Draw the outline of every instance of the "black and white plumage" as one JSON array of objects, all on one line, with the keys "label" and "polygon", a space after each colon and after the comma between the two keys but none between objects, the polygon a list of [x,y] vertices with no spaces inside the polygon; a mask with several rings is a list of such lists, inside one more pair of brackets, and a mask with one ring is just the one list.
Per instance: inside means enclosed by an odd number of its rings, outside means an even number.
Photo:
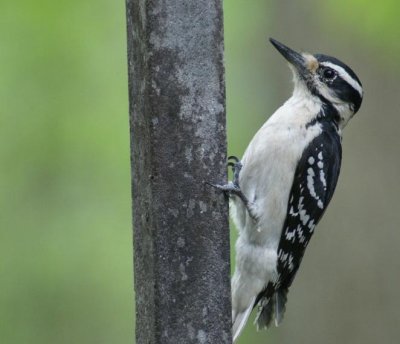
[{"label": "black and white plumage", "polygon": [[268,327],[274,321],[277,326],[283,318],[288,290],[292,283],[314,230],[332,198],[338,179],[341,162],[341,137],[343,128],[360,107],[363,93],[360,81],[350,68],[335,58],[319,54],[298,53],[271,38],[271,42],[289,63],[294,75],[294,91],[292,96],[269,118],[252,139],[242,159],[236,166],[241,168],[237,174],[238,180],[220,188],[231,193],[233,218],[239,230],[239,235],[236,245],[236,266],[232,281],[232,309],[234,341],[238,337],[253,309],[258,307],[257,324],[259,328]]}]

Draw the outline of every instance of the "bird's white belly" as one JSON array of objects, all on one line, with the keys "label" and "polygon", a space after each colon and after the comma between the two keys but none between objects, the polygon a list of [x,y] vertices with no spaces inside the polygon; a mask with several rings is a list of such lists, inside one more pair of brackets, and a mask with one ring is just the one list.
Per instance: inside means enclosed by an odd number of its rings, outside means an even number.
[{"label": "bird's white belly", "polygon": [[259,131],[250,143],[242,159],[242,169],[240,173],[239,183],[242,191],[253,205],[253,212],[258,218],[257,223],[249,216],[240,199],[233,199],[233,209],[234,219],[239,229],[241,240],[250,244],[277,251],[282,229],[286,216],[289,197],[297,164],[306,145],[322,131],[319,125],[306,129],[303,125],[293,124],[276,125],[267,123]]}]

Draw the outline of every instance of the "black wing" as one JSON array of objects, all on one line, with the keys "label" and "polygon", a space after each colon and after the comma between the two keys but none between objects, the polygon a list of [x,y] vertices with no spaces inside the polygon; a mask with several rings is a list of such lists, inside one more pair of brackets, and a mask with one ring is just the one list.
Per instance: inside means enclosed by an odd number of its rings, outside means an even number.
[{"label": "black wing", "polygon": [[272,320],[274,311],[277,325],[282,318],[285,308],[287,290],[292,283],[315,228],[327,207],[333,195],[339,175],[341,162],[341,140],[334,127],[324,128],[323,132],[313,140],[305,150],[297,166],[289,198],[287,214],[278,248],[278,261],[277,265],[278,279],[275,283],[270,282],[264,290],[258,296],[255,304],[259,303],[258,326],[268,326]]},{"label": "black wing", "polygon": [[341,145],[340,138],[335,129],[330,130],[324,130],[321,135],[314,139],[304,152],[298,164],[289,198],[287,214],[278,248],[278,280],[274,289],[285,289],[289,288],[299,267],[306,248],[311,238],[315,228],[326,209],[333,195],[337,182],[340,170],[341,160]]}]

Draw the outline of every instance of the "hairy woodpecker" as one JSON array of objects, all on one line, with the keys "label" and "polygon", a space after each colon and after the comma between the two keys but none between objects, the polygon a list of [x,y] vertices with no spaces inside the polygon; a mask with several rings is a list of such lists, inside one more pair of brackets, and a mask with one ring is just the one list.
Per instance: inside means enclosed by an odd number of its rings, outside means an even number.
[{"label": "hairy woodpecker", "polygon": [[240,233],[236,243],[236,266],[232,281],[232,312],[234,341],[238,337],[253,309],[257,306],[258,312],[256,320],[258,328],[268,328],[274,319],[276,327],[282,322],[288,290],[292,283],[312,234],[332,198],[338,179],[341,162],[341,142],[342,130],[360,107],[363,95],[361,82],[350,68],[336,58],[321,54],[298,53],[275,40],[269,40],[288,62],[294,77],[294,94],[272,115],[255,135],[249,144],[242,159],[230,163],[234,171],[233,181],[225,185],[213,185],[231,195],[233,219]]}]

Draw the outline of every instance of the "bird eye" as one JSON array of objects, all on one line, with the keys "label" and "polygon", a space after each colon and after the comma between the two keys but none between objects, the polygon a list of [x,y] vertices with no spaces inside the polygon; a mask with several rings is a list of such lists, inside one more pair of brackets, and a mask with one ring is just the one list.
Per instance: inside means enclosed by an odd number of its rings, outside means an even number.
[{"label": "bird eye", "polygon": [[329,68],[325,68],[322,72],[323,77],[328,80],[329,80],[333,79],[336,75],[336,73],[333,69]]}]

